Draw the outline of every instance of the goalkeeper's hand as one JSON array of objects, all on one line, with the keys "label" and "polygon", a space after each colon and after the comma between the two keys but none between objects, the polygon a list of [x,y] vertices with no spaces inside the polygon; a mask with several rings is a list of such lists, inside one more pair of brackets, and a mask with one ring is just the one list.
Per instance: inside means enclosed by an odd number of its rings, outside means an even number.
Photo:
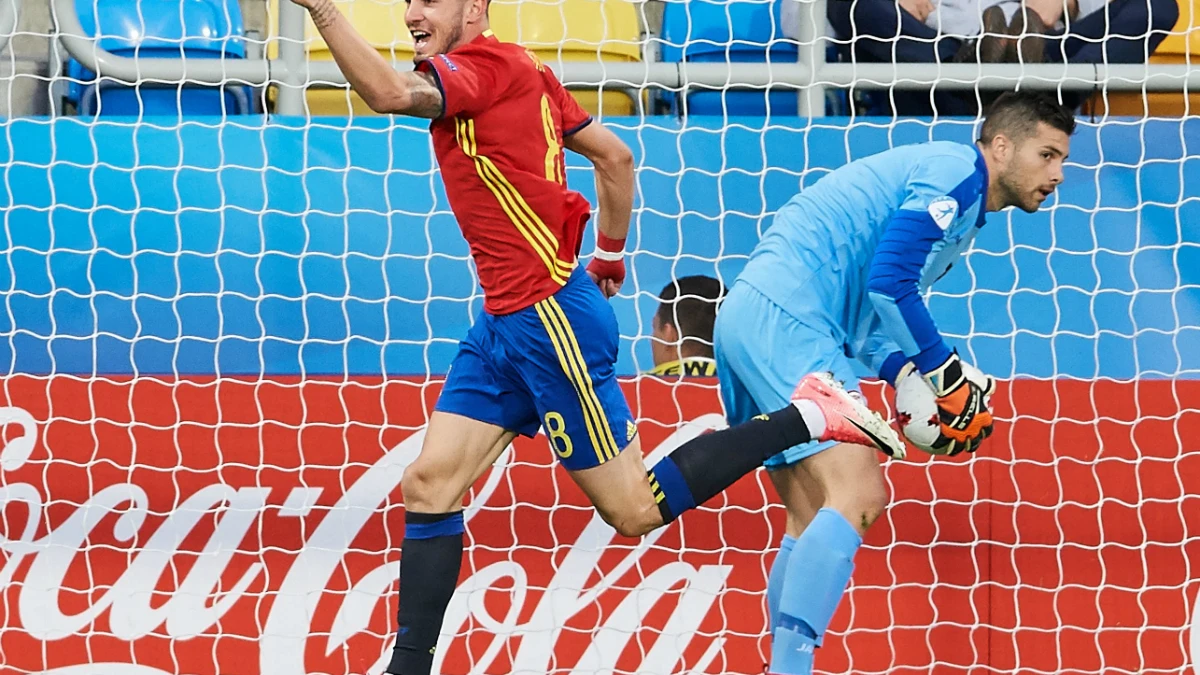
[{"label": "goalkeeper's hand", "polygon": [[586,272],[599,287],[606,298],[610,298],[616,295],[620,289],[626,276],[626,272],[624,260],[624,251],[625,239],[614,239],[607,237],[602,233],[597,234],[597,246],[592,259],[586,267]]},{"label": "goalkeeper's hand", "polygon": [[982,385],[969,379],[964,372],[960,357],[955,353],[939,367],[923,376],[934,392],[939,412],[939,420],[941,435],[940,447],[947,454],[953,456],[965,451],[972,452],[991,434],[993,427],[993,417],[988,407],[989,400],[996,388],[995,379],[988,375]]}]

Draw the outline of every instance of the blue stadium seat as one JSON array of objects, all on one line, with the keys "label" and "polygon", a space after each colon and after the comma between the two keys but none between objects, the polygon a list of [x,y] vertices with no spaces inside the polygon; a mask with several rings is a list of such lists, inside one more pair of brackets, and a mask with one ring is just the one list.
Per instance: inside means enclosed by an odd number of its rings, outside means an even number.
[{"label": "blue stadium seat", "polygon": [[[781,0],[757,1],[688,0],[684,2],[667,1],[664,9],[661,37],[660,59],[665,62],[797,62],[798,46],[784,35],[781,22]],[[688,93],[686,103],[688,114],[763,116],[769,111],[773,115],[797,115],[798,97],[795,88],[769,92],[765,90],[721,91],[693,91]],[[671,104],[674,112],[681,112],[679,96],[669,93],[665,97]]]},{"label": "blue stadium seat", "polygon": [[[144,58],[240,59],[245,57],[242,17],[237,0],[179,0],[173,3],[162,0],[76,0],[76,7],[85,32],[93,36],[99,35],[98,46],[117,55]],[[67,64],[67,75],[73,80],[68,87],[67,100],[74,103],[80,115],[212,115],[253,113],[252,98],[249,87],[163,86],[130,87],[111,83],[98,86],[93,73],[72,58]]]}]

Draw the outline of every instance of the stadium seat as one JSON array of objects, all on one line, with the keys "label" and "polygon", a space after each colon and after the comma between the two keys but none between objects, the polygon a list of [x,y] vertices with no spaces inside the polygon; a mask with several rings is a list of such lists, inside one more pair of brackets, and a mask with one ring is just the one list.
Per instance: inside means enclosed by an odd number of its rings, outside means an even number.
[{"label": "stadium seat", "polygon": [[[1138,116],[1175,117],[1200,114],[1200,93],[1168,92],[1153,92],[1145,94],[1134,91],[1113,91],[1105,95],[1095,94],[1085,106],[1086,110],[1097,115]],[[1163,41],[1149,60],[1149,64],[1183,64],[1200,62],[1200,0],[1179,0],[1179,18],[1171,33]]]},{"label": "stadium seat", "polygon": [[[384,2],[380,0],[343,0],[336,4],[368,42],[391,63],[410,63],[413,56],[412,39],[405,24],[404,16],[407,5],[403,2]],[[357,94],[346,88],[310,88],[305,92],[309,115],[318,116],[370,116],[375,114]],[[305,11],[307,50],[311,61],[333,61],[333,55],[312,22],[311,16]],[[271,31],[277,31],[277,15],[275,11],[279,0],[271,0]],[[277,53],[276,44],[272,40],[270,54],[273,59]]]},{"label": "stadium seat", "polygon": [[[737,1],[689,0],[685,2],[667,2],[664,7],[660,59],[665,62],[795,62],[798,58],[797,44],[785,38],[781,25],[781,1],[775,0],[769,3]],[[774,115],[796,115],[798,107],[798,94],[795,89],[780,91],[753,90],[733,91],[689,91],[685,102],[672,92],[663,96],[677,114],[685,104],[689,114],[763,116],[769,112]]]},{"label": "stadium seat", "polygon": [[[509,0],[498,0],[490,5],[489,16],[491,27],[500,40],[522,43],[546,62],[595,60],[635,62],[640,60],[638,15],[635,5],[625,0],[525,0],[519,3]],[[344,0],[337,5],[369,42],[392,63],[410,61],[413,55],[411,38],[404,21],[405,3],[385,3],[378,0]],[[357,95],[344,89],[310,89],[306,95],[311,115],[374,115]],[[606,90],[601,98],[599,92],[572,91],[577,99],[591,114],[623,115],[632,114],[635,105],[626,93]],[[307,23],[308,53],[311,60],[333,60],[328,48],[309,19]]]},{"label": "stadium seat", "polygon": [[[146,0],[76,0],[76,6],[84,32],[99,37],[98,46],[120,56],[147,58],[195,58],[199,59],[244,58],[242,16],[237,0],[182,0],[176,3]],[[98,84],[94,74],[72,58],[67,65],[67,73],[71,80],[66,97],[81,116],[110,115],[202,115],[247,114],[254,111],[249,87],[163,86],[128,86],[111,83]]]},{"label": "stadium seat", "polygon": [[[629,0],[523,0],[522,2],[500,1],[492,3],[489,15],[491,26],[499,39],[522,44],[533,52],[543,61],[553,66],[560,62],[577,61],[641,62],[640,29],[637,5]],[[629,115],[636,113],[636,102],[627,92],[608,89],[604,91],[572,90],[573,95],[590,114]]]}]

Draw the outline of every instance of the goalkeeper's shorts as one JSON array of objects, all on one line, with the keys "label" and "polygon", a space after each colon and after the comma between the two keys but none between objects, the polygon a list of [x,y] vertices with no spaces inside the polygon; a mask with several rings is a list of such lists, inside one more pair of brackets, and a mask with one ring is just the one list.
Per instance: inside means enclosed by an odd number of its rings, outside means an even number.
[{"label": "goalkeeper's shorts", "polygon": [[[760,414],[776,411],[789,404],[793,392],[803,376],[816,372],[830,372],[849,389],[860,389],[845,343],[834,338],[834,329],[821,330],[819,316],[803,323],[744,281],[736,281],[723,301],[714,328],[714,350],[721,397],[730,426],[743,423]],[[770,469],[792,464],[832,446],[833,442],[805,444],[791,448],[767,460],[763,465]]]},{"label": "goalkeeper's shorts", "polygon": [[611,306],[582,268],[578,268],[560,291],[535,305],[504,316],[481,313],[460,345],[435,409],[488,423],[532,438],[542,426],[554,451],[567,470],[591,468],[616,457],[636,435],[636,424],[615,376],[619,339],[617,320]]}]

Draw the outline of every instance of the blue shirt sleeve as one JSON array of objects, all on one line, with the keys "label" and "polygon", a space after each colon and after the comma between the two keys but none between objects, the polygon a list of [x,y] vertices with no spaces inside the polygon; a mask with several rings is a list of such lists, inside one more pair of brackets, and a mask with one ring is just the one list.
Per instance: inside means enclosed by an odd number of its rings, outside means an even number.
[{"label": "blue shirt sleeve", "polygon": [[944,232],[927,213],[900,211],[892,220],[878,245],[871,265],[868,283],[869,296],[882,321],[883,330],[891,337],[922,373],[930,372],[949,358],[951,351],[940,334],[920,294],[919,280],[926,261],[938,243],[943,241]]},{"label": "blue shirt sleeve", "polygon": [[[940,334],[921,296],[920,282],[925,266],[945,245],[946,234],[979,200],[986,181],[985,167],[964,157],[939,154],[928,157],[914,169],[905,186],[905,201],[894,215],[881,237],[870,266],[868,281],[868,294],[881,320],[883,331],[894,340],[902,352],[923,373],[929,372],[946,361],[952,352]],[[899,357],[889,357],[881,367],[881,377],[898,364],[903,364]]]},{"label": "blue shirt sleeve", "polygon": [[879,377],[889,385],[894,385],[897,377],[904,366],[909,360],[901,351],[896,351],[889,354],[882,363],[879,369]]}]

